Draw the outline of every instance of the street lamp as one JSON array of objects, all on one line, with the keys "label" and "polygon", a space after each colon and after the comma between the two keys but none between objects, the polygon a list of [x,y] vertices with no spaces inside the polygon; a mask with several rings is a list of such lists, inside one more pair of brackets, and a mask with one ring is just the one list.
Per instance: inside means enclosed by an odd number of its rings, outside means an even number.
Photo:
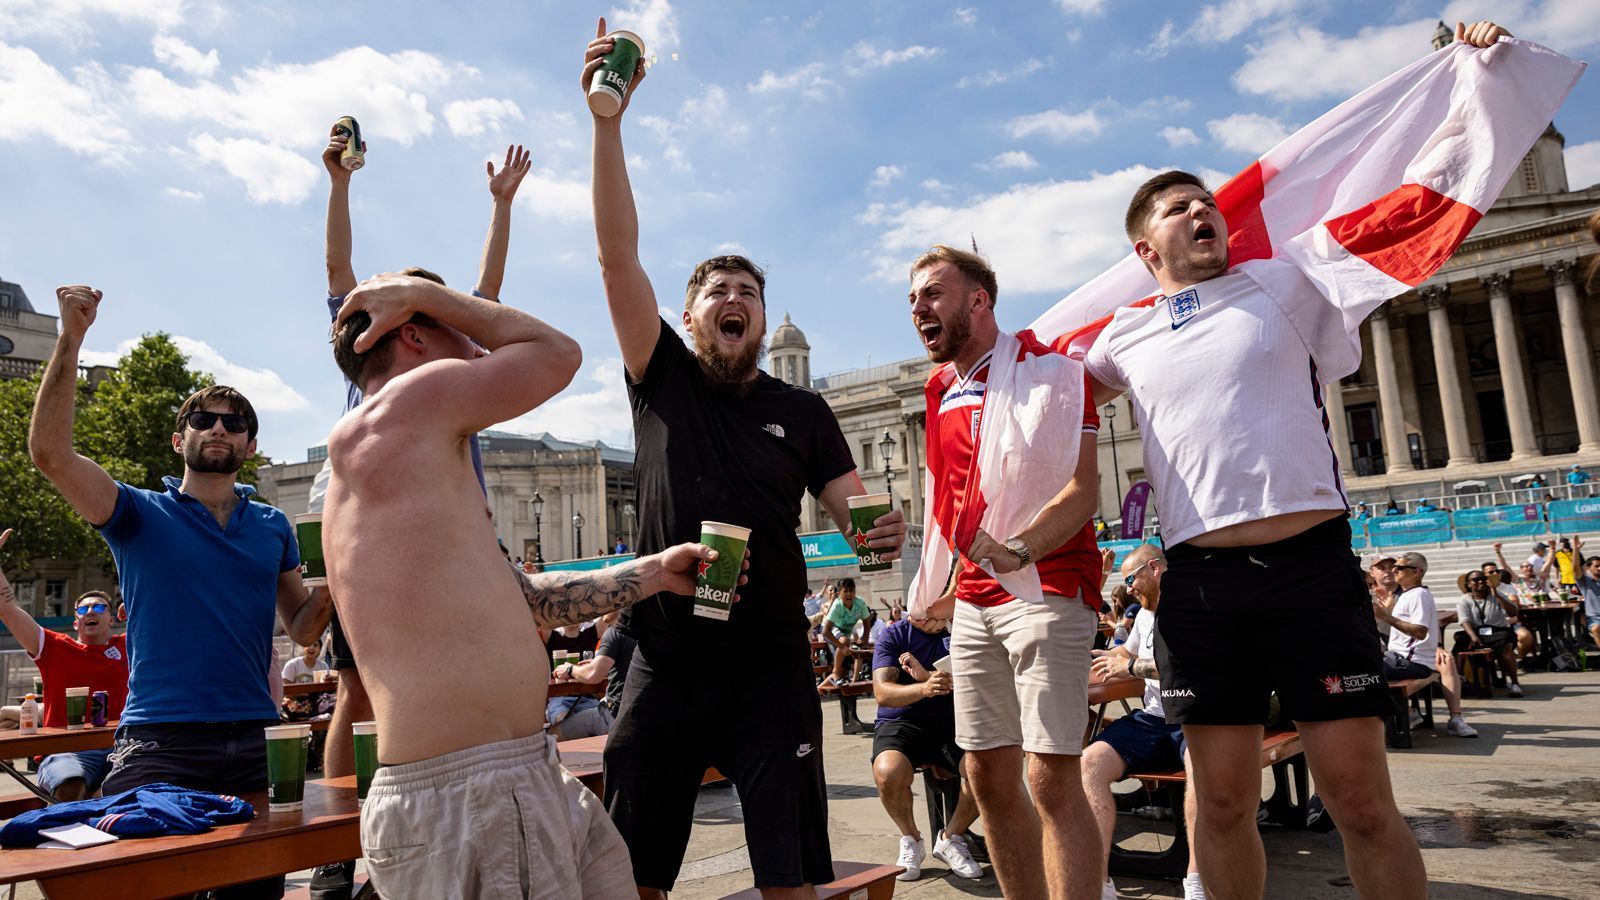
[{"label": "street lamp", "polygon": [[1119,514],[1122,501],[1122,493],[1120,479],[1120,467],[1117,460],[1116,443],[1115,418],[1117,414],[1117,408],[1114,402],[1105,405],[1103,411],[1111,432],[1111,450],[1113,457],[1113,466],[1115,478],[1116,490],[1115,496]]},{"label": "street lamp", "polygon": [[535,541],[535,564],[542,571],[544,560],[542,556],[542,525],[541,520],[544,501],[539,492],[535,491],[531,503],[535,521],[536,532]]},{"label": "street lamp", "polygon": [[882,437],[878,444],[881,458],[884,464],[884,472],[886,479],[886,491],[892,491],[893,472],[889,465],[896,443],[889,430],[885,429]]},{"label": "street lamp", "polygon": [[582,558],[582,530],[584,523],[584,518],[580,512],[575,512],[571,518],[571,522],[575,532],[575,553],[574,558]]},{"label": "street lamp", "polygon": [[628,547],[630,551],[637,553],[634,543],[635,539],[634,530],[634,518],[636,510],[633,504],[630,502],[624,504],[623,509],[624,516],[627,520],[628,526]]}]

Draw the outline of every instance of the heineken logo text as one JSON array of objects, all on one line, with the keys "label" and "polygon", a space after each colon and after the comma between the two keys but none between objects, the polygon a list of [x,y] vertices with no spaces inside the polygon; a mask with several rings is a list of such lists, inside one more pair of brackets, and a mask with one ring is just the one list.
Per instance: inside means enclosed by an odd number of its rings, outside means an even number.
[{"label": "heineken logo text", "polygon": [[696,600],[726,605],[731,604],[733,596],[732,590],[720,590],[711,585],[701,584],[696,587],[695,596]]},{"label": "heineken logo text", "polygon": [[621,89],[625,89],[627,85],[627,81],[618,73],[613,71],[605,71],[603,80]]}]

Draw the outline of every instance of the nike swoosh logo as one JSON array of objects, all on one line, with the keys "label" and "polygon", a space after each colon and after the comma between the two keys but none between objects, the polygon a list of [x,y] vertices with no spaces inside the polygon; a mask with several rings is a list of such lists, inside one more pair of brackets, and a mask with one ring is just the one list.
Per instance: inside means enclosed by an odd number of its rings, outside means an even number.
[{"label": "nike swoosh logo", "polygon": [[812,744],[804,744],[799,747],[796,752],[796,757],[801,758],[810,754],[814,748]]}]

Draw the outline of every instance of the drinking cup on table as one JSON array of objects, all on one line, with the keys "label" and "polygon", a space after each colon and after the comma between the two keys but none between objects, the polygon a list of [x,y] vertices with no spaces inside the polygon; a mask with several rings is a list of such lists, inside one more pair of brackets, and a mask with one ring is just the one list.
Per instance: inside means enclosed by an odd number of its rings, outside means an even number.
[{"label": "drinking cup on table", "polygon": [[308,587],[326,586],[327,576],[322,543],[322,513],[310,513],[294,517],[295,533],[301,559],[301,569],[304,585]]},{"label": "drinking cup on table", "polygon": [[70,687],[65,690],[65,705],[68,730],[75,730],[84,728],[88,713],[89,697],[92,690],[88,687]]},{"label": "drinking cup on table", "polygon": [[358,805],[364,805],[374,775],[378,769],[377,732],[375,720],[352,723],[354,753],[357,783]]},{"label": "drinking cup on table", "polygon": [[728,620],[742,570],[750,529],[744,527],[711,521],[702,521],[700,542],[716,551],[718,557],[713,561],[701,561],[696,583],[693,615],[722,620]]},{"label": "drinking cup on table", "polygon": [[297,811],[303,806],[308,750],[311,728],[310,724],[287,724],[265,727],[269,784],[268,788],[269,810],[273,812]]},{"label": "drinking cup on table", "polygon": [[847,497],[851,527],[850,541],[853,550],[857,556],[859,573],[865,576],[877,576],[892,569],[893,562],[881,559],[881,552],[867,545],[866,534],[874,528],[876,519],[889,513],[892,507],[892,497],[888,492]]}]

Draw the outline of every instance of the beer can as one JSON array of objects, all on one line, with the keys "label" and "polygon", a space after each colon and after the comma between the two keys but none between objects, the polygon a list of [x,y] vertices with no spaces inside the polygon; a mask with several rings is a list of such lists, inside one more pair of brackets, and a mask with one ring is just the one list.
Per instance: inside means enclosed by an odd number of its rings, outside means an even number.
[{"label": "beer can", "polygon": [[107,724],[109,709],[109,695],[107,691],[99,690],[91,693],[91,724],[96,727],[102,727]]},{"label": "beer can", "polygon": [[356,119],[350,116],[343,116],[336,121],[335,128],[336,133],[347,135],[350,139],[340,155],[341,166],[349,171],[354,171],[364,166],[364,155],[360,127]]}]

